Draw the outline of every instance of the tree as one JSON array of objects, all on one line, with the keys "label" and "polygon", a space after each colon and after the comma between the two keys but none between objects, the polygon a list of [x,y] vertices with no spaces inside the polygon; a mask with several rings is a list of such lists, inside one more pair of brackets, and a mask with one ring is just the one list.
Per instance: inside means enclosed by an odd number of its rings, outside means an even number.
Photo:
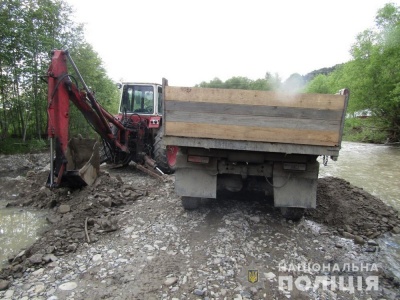
[{"label": "tree", "polygon": [[218,78],[214,78],[214,79],[208,82],[203,81],[195,87],[212,88],[218,88],[235,89],[258,90],[274,90],[278,89],[281,83],[281,80],[278,74],[272,75],[267,71],[265,78],[254,80],[248,79],[250,78],[240,76],[232,77],[228,79],[224,82]]},{"label": "tree", "polygon": [[[107,76],[101,60],[91,47],[84,41],[83,32],[83,26],[72,21],[72,8],[62,0],[2,0],[0,4],[0,20],[2,25],[0,30],[0,106],[2,137],[9,133],[21,137],[29,136],[39,138],[46,132],[47,85],[39,79],[46,74],[50,61],[50,51],[54,49],[70,49],[77,63],[88,83],[97,93],[97,99],[107,99],[103,104],[109,109],[115,111],[118,96],[118,92],[113,83]],[[72,113],[77,118],[73,121],[80,125],[84,119],[82,115]]]},{"label": "tree", "polygon": [[378,10],[375,20],[377,28],[365,30],[358,35],[355,42],[351,48],[352,60],[346,63],[327,76],[323,77],[318,76],[309,83],[306,90],[310,92],[320,91],[321,92],[335,92],[331,90],[346,87],[350,89],[351,94],[348,111],[353,112],[360,110],[367,110],[371,112],[375,126],[379,129],[387,132],[387,136],[390,141],[400,141],[400,8],[392,4],[386,4],[383,8]]},{"label": "tree", "polygon": [[[112,113],[117,113],[119,93],[114,83],[107,75],[101,59],[90,44],[86,43],[82,43],[77,47],[70,50],[70,54],[78,68],[86,84],[90,90],[94,92],[97,101],[106,109]],[[75,134],[79,133],[85,135],[91,135],[93,131],[90,126],[82,116],[82,114],[73,105],[71,108],[70,129],[71,133]],[[73,67],[69,67],[69,72],[77,81],[78,78],[72,68]],[[78,82],[80,88],[82,88],[82,84]]]}]

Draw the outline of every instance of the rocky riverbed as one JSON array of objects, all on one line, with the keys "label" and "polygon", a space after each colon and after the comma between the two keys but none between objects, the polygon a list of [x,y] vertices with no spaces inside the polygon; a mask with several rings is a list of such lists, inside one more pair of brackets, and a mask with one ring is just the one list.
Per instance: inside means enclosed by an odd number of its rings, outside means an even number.
[{"label": "rocky riverbed", "polygon": [[[2,156],[0,165],[0,196],[12,206],[35,207],[46,211],[49,225],[38,241],[28,249],[22,249],[9,257],[9,263],[0,272],[0,298],[11,299],[396,299],[400,297],[399,281],[382,258],[386,255],[379,245],[379,238],[399,233],[400,220],[397,212],[375,197],[341,179],[329,177],[318,180],[318,209],[308,211],[305,217],[298,223],[286,221],[271,204],[271,200],[257,194],[221,194],[218,200],[204,200],[200,208],[194,211],[185,211],[173,190],[174,177],[170,176],[164,181],[157,180],[129,166],[122,169],[112,169],[107,166],[102,167],[101,175],[93,186],[78,190],[60,189],[52,191],[44,187],[48,173],[45,166],[46,156],[38,154],[37,156]],[[353,279],[354,290],[348,284]],[[376,278],[378,285],[371,284]]]}]

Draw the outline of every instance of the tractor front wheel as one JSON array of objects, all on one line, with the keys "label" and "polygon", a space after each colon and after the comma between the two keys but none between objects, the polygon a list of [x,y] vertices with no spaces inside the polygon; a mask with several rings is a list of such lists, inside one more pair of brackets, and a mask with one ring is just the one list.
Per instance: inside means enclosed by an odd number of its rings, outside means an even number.
[{"label": "tractor front wheel", "polygon": [[153,155],[158,167],[165,173],[170,174],[174,173],[176,164],[176,158],[179,148],[175,146],[165,146],[163,143],[163,131],[161,126],[155,138]]}]

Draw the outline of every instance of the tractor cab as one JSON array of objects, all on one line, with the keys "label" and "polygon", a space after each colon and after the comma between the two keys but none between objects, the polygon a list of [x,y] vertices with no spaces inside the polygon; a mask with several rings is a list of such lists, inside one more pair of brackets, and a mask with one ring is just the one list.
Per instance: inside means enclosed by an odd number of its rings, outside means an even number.
[{"label": "tractor cab", "polygon": [[148,83],[123,83],[119,86],[122,89],[120,106],[119,109],[119,113],[124,114],[153,115],[162,115],[162,86],[158,84]]}]

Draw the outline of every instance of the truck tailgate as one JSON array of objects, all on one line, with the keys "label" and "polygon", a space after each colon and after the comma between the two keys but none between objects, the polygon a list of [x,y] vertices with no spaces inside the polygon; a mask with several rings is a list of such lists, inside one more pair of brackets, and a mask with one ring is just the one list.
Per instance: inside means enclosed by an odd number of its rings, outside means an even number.
[{"label": "truck tailgate", "polygon": [[[294,94],[263,91],[229,89],[195,88],[164,86],[164,136],[168,142],[168,137],[192,138],[209,140],[228,141],[242,141],[260,143],[300,145],[308,145],[316,149],[330,147],[335,149],[340,147],[345,114],[348,98],[348,92],[341,94]],[[169,139],[175,143],[181,139]],[[259,149],[264,152],[267,149]]]}]

